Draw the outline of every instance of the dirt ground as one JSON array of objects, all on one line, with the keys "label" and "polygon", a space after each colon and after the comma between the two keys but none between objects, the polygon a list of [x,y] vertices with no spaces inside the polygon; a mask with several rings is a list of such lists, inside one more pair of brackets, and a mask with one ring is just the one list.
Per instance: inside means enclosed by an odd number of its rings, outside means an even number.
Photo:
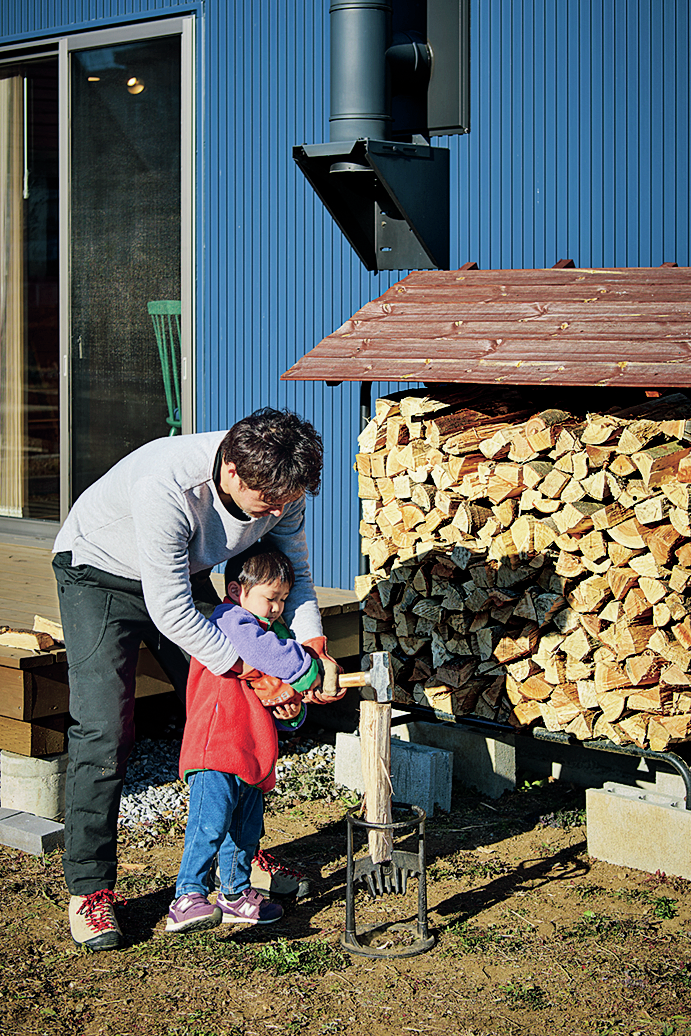
[{"label": "dirt ground", "polygon": [[[522,789],[490,803],[457,787],[452,811],[427,821],[429,927],[437,940],[433,949],[414,957],[379,959],[345,953],[339,944],[345,921],[346,800],[284,801],[269,809],[263,846],[306,870],[312,883],[309,898],[289,906],[281,922],[261,929],[243,926],[178,937],[163,930],[183,844],[180,824],[145,844],[133,837],[122,846],[119,890],[128,902],[119,910],[128,945],[123,951],[93,954],[75,949],[68,936],[59,854],[39,858],[0,848],[0,1032],[8,1034],[146,1034],[150,1036],[270,1036],[278,1034],[374,1036],[447,1033],[471,1036],[518,1034],[586,1036],[691,1034],[691,882],[626,870],[591,860],[587,855],[583,792],[561,783],[525,781]],[[372,901],[362,889],[355,900],[358,926],[413,919],[417,910],[417,880],[412,880],[405,896],[387,894]]]}]

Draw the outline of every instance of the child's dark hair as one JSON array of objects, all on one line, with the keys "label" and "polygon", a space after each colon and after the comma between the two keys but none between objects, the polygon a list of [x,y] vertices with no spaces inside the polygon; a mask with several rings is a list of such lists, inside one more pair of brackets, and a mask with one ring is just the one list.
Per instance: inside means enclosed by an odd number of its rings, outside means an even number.
[{"label": "child's dark hair", "polygon": [[224,577],[226,589],[231,582],[237,581],[243,589],[248,590],[259,584],[279,582],[287,584],[291,589],[295,581],[295,573],[290,559],[281,551],[268,545],[257,544],[228,560],[225,568]]}]

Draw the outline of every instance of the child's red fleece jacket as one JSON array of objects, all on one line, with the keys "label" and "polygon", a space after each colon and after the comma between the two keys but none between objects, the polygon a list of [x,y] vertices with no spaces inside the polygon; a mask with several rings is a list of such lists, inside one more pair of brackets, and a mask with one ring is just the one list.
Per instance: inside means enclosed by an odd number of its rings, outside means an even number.
[{"label": "child's red fleece jacket", "polygon": [[[237,775],[240,779],[264,792],[272,790],[276,784],[274,770],[278,755],[276,720],[245,681],[259,678],[263,672],[244,668],[241,680],[233,671],[217,676],[192,657],[187,686],[187,715],[180,756],[179,771],[182,779],[194,771],[213,770]],[[292,634],[278,621],[269,628],[243,609],[235,606],[233,617],[252,641],[252,648],[247,643],[245,654],[252,657],[266,637],[266,647],[262,653],[267,658],[266,648],[270,647],[279,654],[287,654],[295,666],[294,652],[304,654],[306,661],[298,665],[298,670],[307,666],[307,671],[290,683],[297,691],[310,685],[316,674],[316,665],[305,650],[292,640]],[[227,604],[218,607],[212,617],[223,629],[222,619],[231,615]],[[300,726],[304,716],[287,726]],[[282,677],[282,672],[268,674]]]}]

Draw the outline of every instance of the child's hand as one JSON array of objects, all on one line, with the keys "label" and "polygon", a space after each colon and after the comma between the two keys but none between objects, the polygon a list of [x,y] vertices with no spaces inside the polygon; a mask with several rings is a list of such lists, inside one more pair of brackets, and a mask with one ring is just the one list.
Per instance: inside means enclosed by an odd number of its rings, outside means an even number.
[{"label": "child's hand", "polygon": [[296,698],[296,700],[290,701],[283,705],[272,708],[272,714],[275,718],[283,720],[291,720],[297,718],[300,712],[302,705],[301,699]]}]

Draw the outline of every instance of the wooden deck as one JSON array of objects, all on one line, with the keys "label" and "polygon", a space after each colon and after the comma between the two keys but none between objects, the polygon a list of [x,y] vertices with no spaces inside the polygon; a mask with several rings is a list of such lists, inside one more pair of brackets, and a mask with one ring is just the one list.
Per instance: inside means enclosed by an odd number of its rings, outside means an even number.
[{"label": "wooden deck", "polygon": [[[20,628],[32,628],[36,614],[56,622],[60,621],[57,590],[51,564],[52,553],[44,548],[0,543],[0,624]],[[326,635],[338,658],[358,654],[357,632],[359,602],[354,592],[335,588],[316,587]],[[212,578],[218,590],[222,593],[222,576],[215,574]]]},{"label": "wooden deck", "polygon": [[56,622],[60,622],[57,588],[51,564],[52,552],[44,548],[0,543],[0,625],[7,625],[16,628],[32,628],[35,614]]}]

